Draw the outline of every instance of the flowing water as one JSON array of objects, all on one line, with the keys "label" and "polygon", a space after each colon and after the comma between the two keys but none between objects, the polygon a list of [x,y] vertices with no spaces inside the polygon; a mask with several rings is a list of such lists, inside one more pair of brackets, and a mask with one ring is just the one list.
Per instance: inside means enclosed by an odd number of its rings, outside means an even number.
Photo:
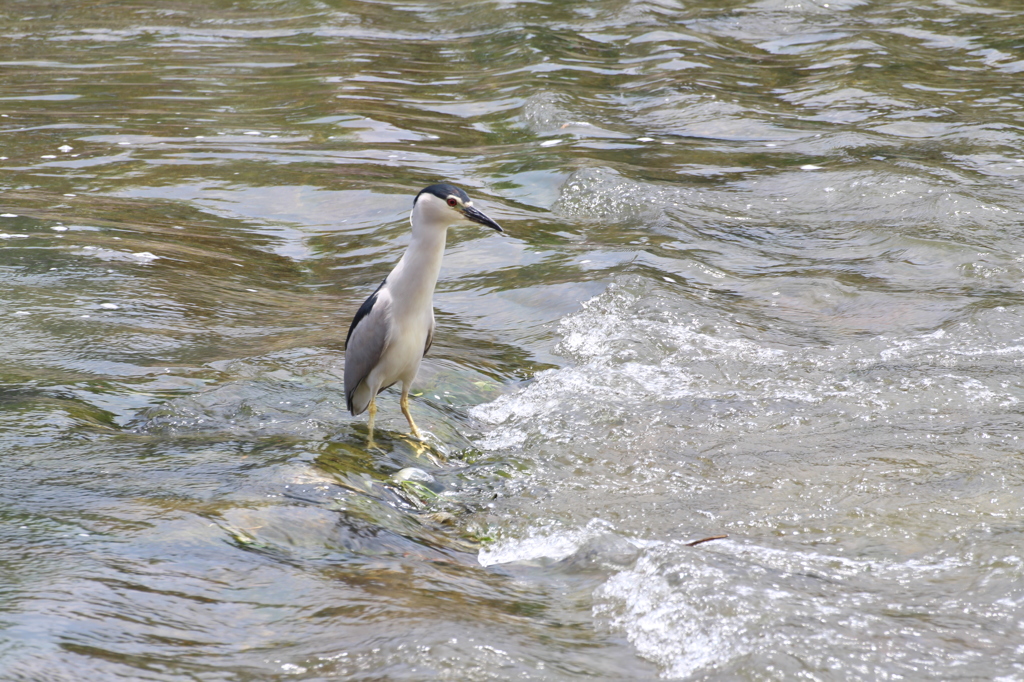
[{"label": "flowing water", "polygon": [[[367,1],[111,2],[7,0],[0,8],[0,680],[113,680],[1024,679],[1024,15],[1017,0],[821,0]],[[408,244],[408,210],[418,189],[441,180],[457,183],[508,230],[505,236],[471,225],[454,228],[435,300],[438,332],[419,375],[412,412],[430,437],[426,450],[407,438],[395,392],[381,396],[379,448],[367,449],[365,420],[345,413],[341,378],[347,322]]]}]

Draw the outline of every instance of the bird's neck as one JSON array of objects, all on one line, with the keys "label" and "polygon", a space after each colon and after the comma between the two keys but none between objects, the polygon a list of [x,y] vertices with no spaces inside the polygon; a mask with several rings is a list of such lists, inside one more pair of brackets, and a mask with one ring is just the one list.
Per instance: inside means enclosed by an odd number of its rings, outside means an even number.
[{"label": "bird's neck", "polygon": [[402,291],[401,298],[412,304],[429,305],[438,278],[445,247],[447,229],[413,230],[412,239],[399,263],[388,278],[389,287]]}]

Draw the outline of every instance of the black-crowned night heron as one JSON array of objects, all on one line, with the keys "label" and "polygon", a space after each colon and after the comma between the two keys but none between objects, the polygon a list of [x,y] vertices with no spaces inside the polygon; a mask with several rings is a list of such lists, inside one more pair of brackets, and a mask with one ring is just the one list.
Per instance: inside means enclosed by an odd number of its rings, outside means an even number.
[{"label": "black-crowned night heron", "polygon": [[401,259],[372,295],[363,303],[354,316],[346,340],[344,378],[344,386],[348,409],[354,417],[369,409],[368,440],[372,445],[376,394],[400,381],[402,385],[400,405],[415,438],[423,439],[409,411],[408,394],[422,358],[431,346],[434,327],[432,296],[441,266],[448,227],[461,221],[475,222],[502,232],[499,224],[474,207],[468,195],[463,190],[449,184],[436,184],[423,189],[415,199],[411,215],[412,239]]}]

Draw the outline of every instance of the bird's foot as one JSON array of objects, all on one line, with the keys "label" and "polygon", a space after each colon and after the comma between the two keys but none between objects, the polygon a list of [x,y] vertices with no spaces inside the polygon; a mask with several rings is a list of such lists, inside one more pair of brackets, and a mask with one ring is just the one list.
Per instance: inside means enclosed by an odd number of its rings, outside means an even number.
[{"label": "bird's foot", "polygon": [[426,440],[422,435],[418,433],[413,434],[409,434],[403,439],[410,445],[413,450],[415,457],[427,459],[430,463],[436,466],[440,466],[444,460],[438,456],[436,451]]}]

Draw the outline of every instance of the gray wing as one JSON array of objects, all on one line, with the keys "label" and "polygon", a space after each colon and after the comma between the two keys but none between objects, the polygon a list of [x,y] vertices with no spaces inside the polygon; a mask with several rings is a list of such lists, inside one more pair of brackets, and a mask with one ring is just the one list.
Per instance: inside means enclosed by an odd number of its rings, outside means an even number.
[{"label": "gray wing", "polygon": [[354,409],[353,400],[354,394],[359,385],[369,374],[379,360],[387,344],[389,327],[388,320],[388,313],[390,306],[390,294],[384,287],[385,281],[378,288],[362,305],[357,312],[350,327],[345,349],[344,386],[348,410],[354,415],[358,413]]},{"label": "gray wing", "polygon": [[434,331],[435,325],[435,321],[434,317],[433,310],[431,310],[431,315],[430,324],[427,331],[427,335],[424,349],[423,353],[424,357],[429,350],[432,344],[432,339]]}]

